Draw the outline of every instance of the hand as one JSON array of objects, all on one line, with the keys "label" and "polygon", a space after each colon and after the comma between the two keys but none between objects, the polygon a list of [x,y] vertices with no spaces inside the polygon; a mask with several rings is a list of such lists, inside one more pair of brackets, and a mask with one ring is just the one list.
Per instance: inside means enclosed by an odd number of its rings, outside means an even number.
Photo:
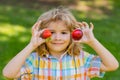
[{"label": "hand", "polygon": [[46,41],[44,39],[40,37],[41,33],[45,30],[39,30],[39,26],[41,23],[41,21],[40,21],[38,22],[37,22],[33,25],[32,30],[32,37],[30,43],[34,46],[32,47],[36,48],[40,45]]},{"label": "hand", "polygon": [[80,28],[83,32],[83,37],[78,41],[74,41],[76,42],[85,43],[86,44],[90,44],[93,40],[94,42],[95,38],[93,32],[94,26],[91,22],[90,24],[90,28],[89,25],[85,22],[78,22],[78,24]]}]

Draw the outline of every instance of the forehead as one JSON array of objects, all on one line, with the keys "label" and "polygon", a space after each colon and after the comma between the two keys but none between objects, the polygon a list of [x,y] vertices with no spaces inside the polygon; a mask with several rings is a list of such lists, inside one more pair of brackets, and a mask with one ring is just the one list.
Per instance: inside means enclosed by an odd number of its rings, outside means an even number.
[{"label": "forehead", "polygon": [[62,21],[53,21],[55,22],[51,22],[48,26],[49,29],[56,30],[69,30],[65,23]]}]

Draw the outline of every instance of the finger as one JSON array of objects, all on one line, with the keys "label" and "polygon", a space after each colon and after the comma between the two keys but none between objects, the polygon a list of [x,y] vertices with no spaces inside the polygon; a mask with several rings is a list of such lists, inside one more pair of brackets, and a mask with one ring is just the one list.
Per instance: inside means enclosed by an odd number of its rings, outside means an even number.
[{"label": "finger", "polygon": [[77,26],[78,25],[80,29],[84,26],[83,25],[81,22],[77,22]]},{"label": "finger", "polygon": [[36,30],[36,26],[39,24],[37,22],[33,25],[32,30],[32,35],[34,35]]},{"label": "finger", "polygon": [[42,21],[40,20],[38,23],[37,30],[39,30],[40,26]]},{"label": "finger", "polygon": [[33,31],[36,30],[38,31],[39,30],[39,26],[41,23],[41,21],[39,21],[35,23],[32,28]]},{"label": "finger", "polygon": [[38,22],[37,22],[33,25],[32,30],[34,30],[38,24]]},{"label": "finger", "polygon": [[72,39],[73,42],[76,43],[82,43],[82,41],[80,40],[76,40]]},{"label": "finger", "polygon": [[81,43],[81,41],[75,40],[74,39],[74,43]]},{"label": "finger", "polygon": [[41,21],[37,22],[36,22],[32,28],[32,35],[34,35],[36,31],[40,30],[39,29],[39,25],[41,24]]},{"label": "finger", "polygon": [[43,33],[45,29],[40,30],[38,33],[39,38],[40,37],[42,33]]},{"label": "finger", "polygon": [[83,23],[79,22],[77,22],[77,24],[82,31],[84,28],[84,27]]},{"label": "finger", "polygon": [[38,32],[39,31],[34,30],[33,32],[32,30],[32,36],[37,36]]},{"label": "finger", "polygon": [[40,37],[38,40],[38,43],[44,43],[45,41],[45,39],[40,40],[42,39]]},{"label": "finger", "polygon": [[90,29],[93,30],[94,28],[94,26],[92,22],[90,22]]},{"label": "finger", "polygon": [[82,22],[82,23],[84,27],[85,28],[89,28],[89,26],[86,22]]}]

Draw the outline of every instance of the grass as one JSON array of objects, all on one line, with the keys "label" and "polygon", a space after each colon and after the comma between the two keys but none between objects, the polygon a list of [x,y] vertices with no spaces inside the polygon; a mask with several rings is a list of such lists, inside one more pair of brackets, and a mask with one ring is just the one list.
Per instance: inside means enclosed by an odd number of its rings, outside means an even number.
[{"label": "grass", "polygon": [[[39,15],[43,13],[46,9],[40,8],[36,9],[32,8],[24,7],[21,5],[14,5],[4,4],[0,3],[0,62],[1,60],[0,67],[0,80],[6,80],[2,75],[2,70],[3,68],[9,61],[11,59],[22,49],[26,46],[30,39],[31,35],[31,28],[39,16]],[[111,3],[112,9],[109,10],[109,12],[105,12],[106,9],[102,8],[99,9],[104,13],[98,13],[93,9],[92,11],[88,12],[83,12],[75,10],[73,10],[73,13],[79,22],[80,21],[93,22],[93,23],[95,26],[94,33],[97,38],[104,46],[110,50],[120,63],[120,51],[119,47],[120,43],[119,39],[120,37],[120,28],[119,23],[120,11],[119,7],[120,7],[120,1],[118,0],[119,2],[116,2],[111,0]],[[98,78],[94,78],[91,80],[119,80],[120,68],[119,69],[113,72],[107,72],[104,77],[103,79]],[[89,46],[85,45],[86,46],[86,50],[94,53],[94,52]]]}]

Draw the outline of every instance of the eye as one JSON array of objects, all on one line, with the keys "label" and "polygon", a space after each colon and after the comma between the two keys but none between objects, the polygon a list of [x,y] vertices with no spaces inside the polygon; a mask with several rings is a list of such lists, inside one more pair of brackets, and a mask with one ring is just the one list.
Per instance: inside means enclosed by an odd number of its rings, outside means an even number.
[{"label": "eye", "polygon": [[63,34],[67,34],[67,32],[60,32]]},{"label": "eye", "polygon": [[56,33],[52,31],[51,31],[52,34]]}]

